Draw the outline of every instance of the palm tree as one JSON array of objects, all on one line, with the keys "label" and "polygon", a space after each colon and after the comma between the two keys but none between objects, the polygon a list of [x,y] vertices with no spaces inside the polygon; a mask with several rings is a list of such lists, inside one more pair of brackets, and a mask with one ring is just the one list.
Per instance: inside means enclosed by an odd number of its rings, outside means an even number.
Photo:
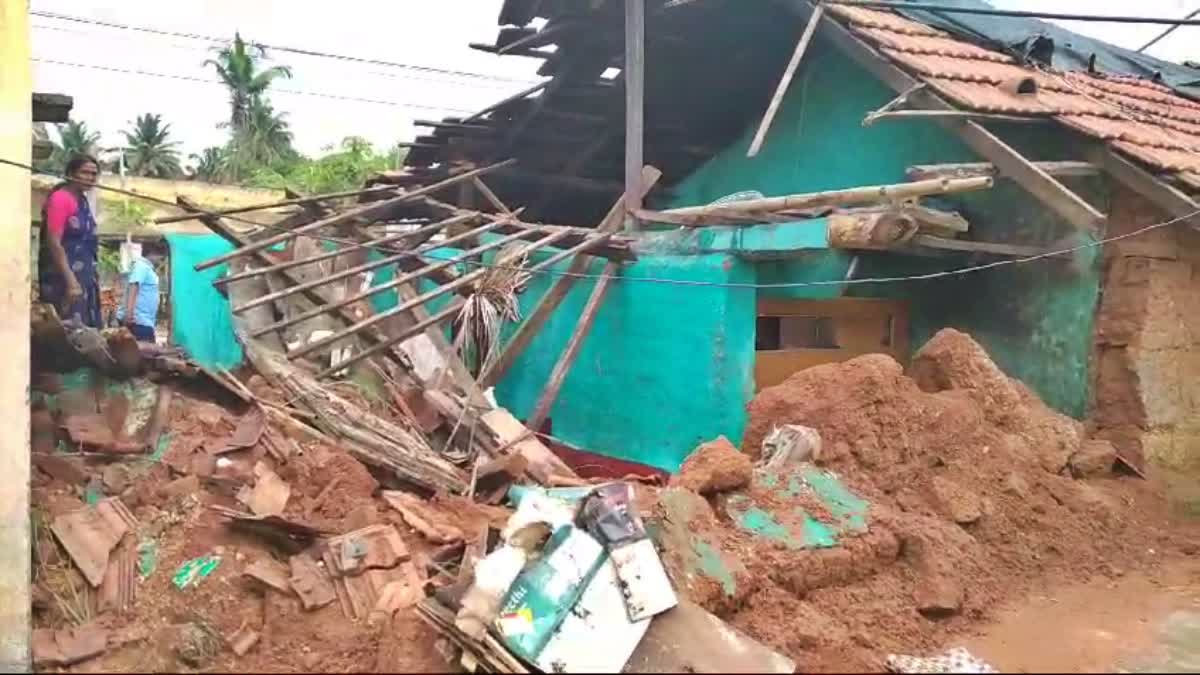
[{"label": "palm tree", "polygon": [[147,113],[136,118],[132,131],[123,131],[127,144],[124,150],[126,163],[132,175],[165,178],[178,176],[181,172],[177,142],[169,141],[170,125],[162,123],[160,115]]},{"label": "palm tree", "polygon": [[227,163],[227,153],[225,149],[220,147],[207,147],[199,154],[189,155],[193,163],[190,174],[192,179],[207,182],[217,182],[223,178]]},{"label": "palm tree", "polygon": [[266,50],[260,45],[246,43],[236,32],[233,43],[218,50],[217,58],[204,61],[205,66],[212,65],[229,91],[231,110],[229,123],[235,132],[242,130],[250,118],[252,105],[261,99],[266,91],[275,80],[281,78],[291,78],[292,72],[287,66],[274,66],[260,70],[261,60],[266,59]]},{"label": "palm tree", "polygon": [[47,164],[47,170],[60,174],[65,170],[66,163],[73,155],[82,154],[95,155],[100,138],[100,133],[87,130],[86,122],[70,121],[63,125],[59,125],[59,142],[52,142],[53,150]]},{"label": "palm tree", "polygon": [[250,105],[244,127],[235,131],[227,152],[226,174],[236,180],[245,178],[260,169],[271,169],[296,158],[297,154],[292,146],[293,135],[283,113],[276,113],[268,102],[257,98]]}]

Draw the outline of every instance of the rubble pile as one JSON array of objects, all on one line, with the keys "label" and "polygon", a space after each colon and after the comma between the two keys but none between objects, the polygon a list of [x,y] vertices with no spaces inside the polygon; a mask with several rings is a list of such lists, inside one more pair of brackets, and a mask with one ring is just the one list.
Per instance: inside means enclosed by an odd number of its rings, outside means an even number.
[{"label": "rubble pile", "polygon": [[1130,567],[1149,564],[1182,545],[1178,529],[1168,537],[1164,504],[1145,482],[1114,477],[1112,447],[1084,439],[1084,426],[1051,410],[1023,385],[1004,376],[979,345],[961,332],[944,329],[916,354],[909,375],[891,356],[871,355],[801,371],[780,385],[763,390],[750,404],[744,451],[757,457],[765,439],[773,452],[780,437],[800,438],[805,445],[819,434],[816,454],[805,448],[786,463],[760,456],[751,486],[705,499],[687,487],[707,484],[710,460],[687,462],[672,488],[646,492],[643,508],[663,530],[664,559],[683,596],[692,599],[756,639],[795,659],[801,671],[883,670],[887,653],[932,653],[986,617],[1000,602],[1053,576],[1057,583],[1123,574]]}]

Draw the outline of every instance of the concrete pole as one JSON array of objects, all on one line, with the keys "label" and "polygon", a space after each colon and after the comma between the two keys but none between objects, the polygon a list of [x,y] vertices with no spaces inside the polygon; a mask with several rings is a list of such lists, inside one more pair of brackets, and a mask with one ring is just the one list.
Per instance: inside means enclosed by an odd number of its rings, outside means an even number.
[{"label": "concrete pole", "polygon": [[[30,668],[30,570],[31,562],[29,492],[30,462],[29,402],[30,367],[30,297],[31,285],[30,236],[31,211],[29,171],[0,165],[0,342],[7,352],[0,362],[0,413],[5,421],[5,431],[0,436],[0,545],[0,672],[28,672]],[[0,157],[27,164],[31,162],[32,124],[32,87],[28,9],[29,0],[0,0]]]}]

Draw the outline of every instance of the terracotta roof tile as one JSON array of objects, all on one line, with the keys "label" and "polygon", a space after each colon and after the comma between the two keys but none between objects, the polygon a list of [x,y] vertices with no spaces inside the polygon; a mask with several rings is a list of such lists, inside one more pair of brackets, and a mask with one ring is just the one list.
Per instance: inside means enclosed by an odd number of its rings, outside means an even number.
[{"label": "terracotta roof tile", "polygon": [[1136,159],[1163,171],[1200,173],[1200,156],[1193,152],[1151,147],[1123,141],[1114,141],[1111,146]]},{"label": "terracotta roof tile", "polygon": [[854,32],[861,34],[880,46],[901,52],[935,55],[992,62],[1012,63],[1014,59],[1002,53],[982,48],[950,37],[922,35],[910,35],[882,29],[863,27],[853,27]]},{"label": "terracotta roof tile", "polygon": [[1040,89],[1055,89],[1063,91],[1070,91],[1067,85],[1059,79],[1013,64],[958,58],[947,56],[901,52],[881,46],[880,51],[896,62],[921,75],[972,82],[982,82],[997,85],[1012,79],[1031,77],[1036,81]]},{"label": "terracotta roof tile", "polygon": [[1018,95],[1010,94],[991,84],[929,77],[925,82],[964,108],[983,112],[1037,115],[1072,114],[1115,115],[1111,107],[1079,95],[1047,90],[1042,90],[1033,95]]},{"label": "terracotta roof tile", "polygon": [[827,10],[830,14],[846,20],[850,25],[882,29],[895,33],[909,35],[946,36],[943,32],[921,23],[908,20],[894,13],[843,5],[828,5]]},{"label": "terracotta roof tile", "polygon": [[1094,137],[1109,141],[1123,141],[1149,147],[1195,152],[1200,149],[1200,139],[1189,135],[1171,131],[1152,124],[1127,120],[1106,118],[1089,115],[1061,115],[1057,118],[1066,125]]},{"label": "terracotta roof tile", "polygon": [[1178,178],[1185,184],[1190,187],[1200,190],[1200,172],[1183,172],[1178,174]]}]

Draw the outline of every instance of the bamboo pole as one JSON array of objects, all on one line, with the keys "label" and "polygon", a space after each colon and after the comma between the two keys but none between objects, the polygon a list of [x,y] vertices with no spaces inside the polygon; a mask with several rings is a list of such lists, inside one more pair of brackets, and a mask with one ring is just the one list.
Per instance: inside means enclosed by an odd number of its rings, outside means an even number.
[{"label": "bamboo pole", "polygon": [[373,239],[305,259],[281,262],[267,267],[257,268],[218,279],[213,283],[219,286],[288,269],[339,257],[364,248],[376,248],[408,239],[419,238],[428,234],[434,234],[446,227],[470,221],[482,215],[473,213],[462,215],[427,225],[413,231]]},{"label": "bamboo pole", "polygon": [[233,308],[233,313],[237,314],[261,305],[269,303],[310,289],[315,288],[392,264],[404,259],[420,256],[434,250],[452,245],[460,241],[474,237],[501,227],[501,222],[497,220],[439,242],[428,243],[410,251],[403,252],[374,261],[366,262],[339,272],[262,296],[242,305]]},{"label": "bamboo pole", "polygon": [[[385,351],[391,347],[446,321],[456,316],[466,301],[459,298],[435,315],[407,329],[396,336],[389,337],[385,342],[358,353],[341,363],[335,368],[331,368],[321,373],[318,377],[327,377],[357,362]],[[554,265],[563,260],[580,254],[610,238],[612,234],[603,234],[552,256],[546,260],[529,268],[529,273],[537,273]],[[424,303],[427,299],[415,298]]]},{"label": "bamboo pole", "polygon": [[[403,312],[472,282],[488,272],[488,267],[482,267],[476,271],[466,274],[451,282],[400,304],[396,307],[364,319],[345,329],[323,339],[302,346],[288,354],[289,359],[299,358],[333,344],[389,317]],[[531,252],[560,240],[568,235],[566,231],[549,232],[542,238],[531,243],[525,250]],[[503,245],[527,235],[528,233],[519,233],[491,243]],[[460,257],[465,258],[478,254],[477,252],[471,252]]]},{"label": "bamboo pole", "polygon": [[256,241],[246,246],[224,255],[200,263],[195,267],[195,271],[202,271],[243,256],[266,249],[276,244],[288,241],[300,235],[361,217],[369,218],[378,213],[386,211],[396,205],[440,190],[455,184],[515,163],[515,160],[506,160],[492,165],[453,176],[434,184],[385,200],[368,204],[268,238]]},{"label": "bamboo pole", "polygon": [[640,217],[653,222],[673,223],[688,226],[708,224],[704,221],[713,217],[742,217],[756,214],[888,201],[897,201],[930,195],[957,193],[991,188],[994,182],[990,176],[960,179],[938,179],[905,183],[862,187],[840,190],[801,194],[660,211],[643,211]]}]

